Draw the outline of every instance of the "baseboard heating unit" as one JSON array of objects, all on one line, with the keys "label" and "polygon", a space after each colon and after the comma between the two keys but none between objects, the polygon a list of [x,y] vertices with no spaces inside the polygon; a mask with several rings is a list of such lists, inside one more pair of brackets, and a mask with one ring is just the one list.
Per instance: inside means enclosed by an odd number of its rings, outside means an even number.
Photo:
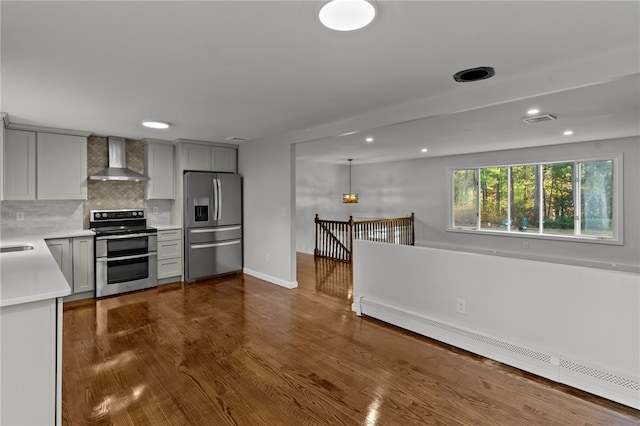
[{"label": "baseboard heating unit", "polygon": [[536,348],[532,348],[517,342],[511,342],[473,330],[426,317],[422,315],[395,308],[386,304],[363,297],[354,302],[353,310],[360,315],[369,316],[402,328],[500,362],[541,376],[635,408],[640,410],[640,382],[619,372],[613,371],[589,364],[583,361],[552,353]]}]

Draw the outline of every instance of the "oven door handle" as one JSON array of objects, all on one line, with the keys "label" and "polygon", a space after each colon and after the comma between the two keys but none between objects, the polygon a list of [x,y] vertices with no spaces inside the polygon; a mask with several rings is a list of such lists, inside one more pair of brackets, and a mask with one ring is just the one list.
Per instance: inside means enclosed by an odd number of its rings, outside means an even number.
[{"label": "oven door handle", "polygon": [[124,239],[142,237],[147,237],[157,235],[157,233],[140,233],[136,234],[127,234],[123,235],[107,236],[96,236],[96,240],[105,240]]},{"label": "oven door handle", "polygon": [[150,252],[150,253],[139,255],[125,256],[112,258],[106,257],[95,258],[97,262],[109,262],[114,261],[129,260],[145,258],[146,258],[158,255],[157,254],[156,252]]}]

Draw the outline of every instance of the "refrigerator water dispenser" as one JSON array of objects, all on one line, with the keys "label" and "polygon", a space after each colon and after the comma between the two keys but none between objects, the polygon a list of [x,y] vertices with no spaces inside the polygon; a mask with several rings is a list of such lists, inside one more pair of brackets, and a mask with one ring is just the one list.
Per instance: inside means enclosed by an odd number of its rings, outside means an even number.
[{"label": "refrigerator water dispenser", "polygon": [[194,201],[194,215],[195,213],[194,222],[205,222],[209,221],[209,213],[208,209],[209,205],[209,198],[195,198]]}]

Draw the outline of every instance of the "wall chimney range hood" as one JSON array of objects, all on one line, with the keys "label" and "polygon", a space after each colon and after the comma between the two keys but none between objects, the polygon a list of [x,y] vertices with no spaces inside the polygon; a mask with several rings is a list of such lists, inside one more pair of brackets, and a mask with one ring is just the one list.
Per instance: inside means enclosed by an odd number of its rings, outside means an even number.
[{"label": "wall chimney range hood", "polygon": [[150,178],[132,170],[126,168],[126,150],[125,139],[121,137],[108,137],[108,144],[109,160],[108,167],[89,177],[92,180],[97,180],[132,181],[148,181]]}]

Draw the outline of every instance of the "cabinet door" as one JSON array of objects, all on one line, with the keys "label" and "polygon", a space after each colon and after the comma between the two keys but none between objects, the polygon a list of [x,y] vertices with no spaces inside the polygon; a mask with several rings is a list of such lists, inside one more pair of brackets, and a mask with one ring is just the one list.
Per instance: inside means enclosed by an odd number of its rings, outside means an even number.
[{"label": "cabinet door", "polygon": [[72,252],[73,264],[73,292],[76,293],[94,290],[95,289],[94,278],[94,252],[93,237],[75,237],[72,242],[73,248]]},{"label": "cabinet door", "polygon": [[54,425],[56,417],[56,389],[57,385],[56,368],[57,344],[62,344],[56,333],[56,316],[58,312],[56,298],[4,307],[0,311],[0,351],[2,379],[0,383],[0,425]]},{"label": "cabinet door", "polygon": [[146,199],[175,199],[174,188],[174,154],[172,145],[158,144],[147,144],[145,157],[146,163],[146,171],[150,178],[146,185]]},{"label": "cabinet door", "polygon": [[35,132],[6,129],[5,131],[3,165],[4,176],[3,181],[3,194],[5,200],[35,200],[36,194],[36,136]]},{"label": "cabinet door", "polygon": [[206,145],[184,143],[183,145],[184,161],[184,170],[193,170],[208,171],[212,170],[211,168],[210,147]]},{"label": "cabinet door", "polygon": [[181,240],[182,238],[182,234],[181,229],[169,229],[167,230],[159,230],[157,236],[157,241],[159,242],[164,241],[177,240]]},{"label": "cabinet door", "polygon": [[71,250],[71,244],[69,238],[65,238],[61,239],[51,239],[46,241],[48,247],[70,286],[73,290],[73,272]]},{"label": "cabinet door", "polygon": [[159,241],[157,244],[157,260],[164,260],[170,258],[181,257],[181,240],[174,240],[172,241]]},{"label": "cabinet door", "polygon": [[42,200],[73,199],[87,199],[87,142],[85,137],[45,133],[38,133],[37,138],[37,198]]},{"label": "cabinet door", "polygon": [[211,147],[211,163],[213,166],[213,171],[220,172],[229,172],[236,173],[237,169],[237,150],[233,148],[215,147]]}]

